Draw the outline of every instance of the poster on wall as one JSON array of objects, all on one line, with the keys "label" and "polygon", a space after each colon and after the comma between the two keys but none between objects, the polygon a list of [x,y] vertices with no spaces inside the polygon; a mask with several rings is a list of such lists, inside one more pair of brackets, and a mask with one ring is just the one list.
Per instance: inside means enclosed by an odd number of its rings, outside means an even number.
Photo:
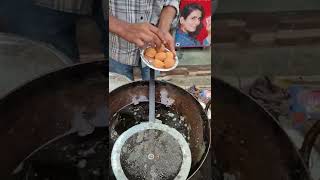
[{"label": "poster on wall", "polygon": [[318,87],[310,86],[312,87],[295,85],[289,88],[290,100],[290,115],[293,121],[293,126],[298,129],[303,126],[304,123],[308,120],[315,119],[313,120],[318,120],[320,117],[320,87]]},{"label": "poster on wall", "polygon": [[179,47],[185,48],[202,47],[206,47],[211,45],[211,0],[180,0],[180,15],[179,19],[178,26],[175,33],[176,46]]}]

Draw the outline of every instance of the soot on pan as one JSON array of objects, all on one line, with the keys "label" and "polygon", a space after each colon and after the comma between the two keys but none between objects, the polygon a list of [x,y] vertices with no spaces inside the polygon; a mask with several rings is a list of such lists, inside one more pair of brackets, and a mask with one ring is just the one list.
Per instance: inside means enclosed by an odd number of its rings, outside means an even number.
[{"label": "soot on pan", "polygon": [[109,170],[108,166],[109,162],[108,149],[108,128],[98,128],[91,134],[83,137],[79,136],[75,133],[62,137],[38,150],[21,164],[19,170],[15,175],[15,179],[20,180],[93,180],[104,180],[108,179]]},{"label": "soot on pan", "polygon": [[[111,126],[111,139],[114,143],[119,136],[125,131],[141,122],[145,122],[149,121],[149,116],[148,112],[149,104],[148,102],[141,102],[135,105],[131,104],[121,109],[120,111],[113,115],[111,122],[113,122]],[[156,111],[155,113],[156,119],[162,121],[162,123],[176,129],[178,131],[184,136],[187,141],[190,139],[190,135],[191,129],[190,125],[188,125],[185,118],[173,109],[164,105],[160,103],[156,103],[155,107]]]}]

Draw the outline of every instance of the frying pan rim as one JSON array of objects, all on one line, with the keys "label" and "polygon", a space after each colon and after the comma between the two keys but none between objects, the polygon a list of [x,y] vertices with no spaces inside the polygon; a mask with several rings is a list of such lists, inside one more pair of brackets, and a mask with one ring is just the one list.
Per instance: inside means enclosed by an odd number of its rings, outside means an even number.
[{"label": "frying pan rim", "polygon": [[96,61],[88,62],[83,62],[72,64],[65,64],[67,65],[63,67],[59,67],[52,70],[46,71],[48,72],[41,73],[37,75],[32,79],[26,81],[22,83],[16,87],[12,89],[2,96],[0,96],[0,104],[6,98],[15,93],[24,87],[42,79],[44,79],[51,75],[70,69],[76,68],[83,65],[90,64],[95,64],[97,65],[108,61],[106,60],[94,60]]},{"label": "frying pan rim", "polygon": [[[38,74],[37,76],[20,84],[20,85],[14,88],[7,93],[0,97],[0,108],[5,105],[7,100],[11,98],[16,98],[14,97],[19,96],[19,91],[25,90],[23,89],[30,86],[31,86],[38,81],[42,81],[45,79],[46,79],[52,75],[57,75],[63,72],[64,72],[76,69],[82,66],[89,65],[103,67],[104,64],[106,64],[107,60],[95,60],[97,61],[85,62],[78,63],[67,65],[63,67],[56,68],[47,72]],[[48,140],[51,141],[54,139],[59,139],[60,136]],[[28,154],[28,157],[32,152],[26,154]],[[105,92],[108,92],[108,89],[106,89]]]}]

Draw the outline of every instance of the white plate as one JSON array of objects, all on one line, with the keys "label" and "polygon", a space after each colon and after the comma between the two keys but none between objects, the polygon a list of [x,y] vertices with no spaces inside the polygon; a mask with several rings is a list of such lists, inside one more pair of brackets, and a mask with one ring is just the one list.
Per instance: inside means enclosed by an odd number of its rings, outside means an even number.
[{"label": "white plate", "polygon": [[[145,58],[144,57],[144,53],[145,49],[143,49],[140,54],[141,58],[146,65],[151,68],[158,71],[170,71],[176,68],[177,67],[179,62],[177,56],[175,56],[175,63],[173,67],[167,69],[157,68],[152,65],[154,64],[152,64]],[[169,49],[165,48],[166,51],[169,51]],[[146,49],[149,48],[148,46]]]}]

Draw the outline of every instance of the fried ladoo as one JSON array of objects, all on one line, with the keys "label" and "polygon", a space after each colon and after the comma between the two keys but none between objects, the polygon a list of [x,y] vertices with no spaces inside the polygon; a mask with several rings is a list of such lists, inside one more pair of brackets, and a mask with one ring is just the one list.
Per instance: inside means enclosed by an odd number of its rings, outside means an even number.
[{"label": "fried ladoo", "polygon": [[164,63],[161,61],[157,59],[156,58],[153,62],[153,65],[157,68],[163,68],[164,67]]},{"label": "fried ladoo", "polygon": [[147,48],[145,51],[145,56],[147,56],[151,58],[154,58],[157,53],[156,49],[154,48]]},{"label": "fried ladoo", "polygon": [[161,61],[164,61],[166,58],[166,53],[164,52],[159,52],[161,53],[157,53],[155,56],[155,59],[157,59]]}]

